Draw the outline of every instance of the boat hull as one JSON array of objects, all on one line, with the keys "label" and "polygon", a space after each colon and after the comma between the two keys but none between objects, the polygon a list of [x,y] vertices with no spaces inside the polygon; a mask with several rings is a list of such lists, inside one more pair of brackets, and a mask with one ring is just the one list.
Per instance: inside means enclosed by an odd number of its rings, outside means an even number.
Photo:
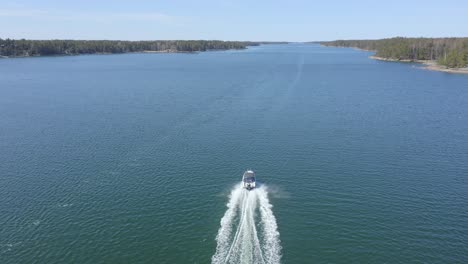
[{"label": "boat hull", "polygon": [[243,185],[243,189],[244,188],[250,191],[256,187],[256,182],[255,173],[251,170],[247,170],[243,175],[242,181]]}]

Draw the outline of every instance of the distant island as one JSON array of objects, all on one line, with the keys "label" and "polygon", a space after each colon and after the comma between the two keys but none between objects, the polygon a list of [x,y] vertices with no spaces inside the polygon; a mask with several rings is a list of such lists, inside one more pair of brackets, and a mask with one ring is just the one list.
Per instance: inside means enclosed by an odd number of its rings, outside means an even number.
[{"label": "distant island", "polygon": [[468,73],[468,38],[409,38],[397,37],[395,38],[372,40],[342,40],[319,42],[315,42],[325,46],[348,47],[377,52],[370,58],[388,61],[413,62],[425,63],[427,69],[441,71],[456,73]]},{"label": "distant island", "polygon": [[169,40],[147,41],[125,41],[103,40],[30,40],[22,39],[18,40],[10,39],[0,39],[0,57],[19,57],[42,56],[65,55],[96,54],[112,54],[136,52],[197,52],[213,50],[245,49],[248,46],[256,46],[262,44],[267,44],[286,43],[284,42],[260,42],[238,41],[200,40]]}]

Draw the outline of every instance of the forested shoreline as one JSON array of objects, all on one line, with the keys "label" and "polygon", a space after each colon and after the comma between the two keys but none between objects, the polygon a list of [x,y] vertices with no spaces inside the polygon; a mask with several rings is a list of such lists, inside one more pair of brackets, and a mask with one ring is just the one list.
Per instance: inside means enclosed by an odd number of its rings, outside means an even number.
[{"label": "forested shoreline", "polygon": [[93,54],[103,54],[107,53],[112,54],[118,53],[141,52],[196,52],[212,50],[244,49],[248,46],[256,46],[267,42],[228,41],[208,40],[169,40],[147,41],[127,41],[105,40],[30,40],[22,39],[18,40],[10,39],[0,39],[0,57],[18,57],[41,56],[66,55]]},{"label": "forested shoreline", "polygon": [[352,47],[376,52],[375,56],[386,59],[400,61],[420,61],[424,60],[431,61],[437,61],[438,64],[450,68],[463,68],[468,66],[468,38],[408,38],[399,37],[395,38],[374,40],[338,40],[334,41],[318,42],[319,44],[327,46],[346,47]]}]

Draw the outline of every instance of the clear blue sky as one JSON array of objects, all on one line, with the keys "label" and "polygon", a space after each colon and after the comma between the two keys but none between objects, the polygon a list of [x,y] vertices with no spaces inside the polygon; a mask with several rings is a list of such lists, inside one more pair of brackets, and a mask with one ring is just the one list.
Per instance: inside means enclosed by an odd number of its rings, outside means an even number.
[{"label": "clear blue sky", "polygon": [[192,0],[170,0],[166,1],[150,0],[48,0],[10,1],[0,0],[0,38],[57,39],[115,39],[138,40],[173,39],[267,40],[303,41],[316,40],[355,39],[368,39],[398,36],[419,37],[429,37],[468,36],[468,0],[440,0],[346,1],[327,0],[321,1],[290,0],[286,1],[242,0]]}]

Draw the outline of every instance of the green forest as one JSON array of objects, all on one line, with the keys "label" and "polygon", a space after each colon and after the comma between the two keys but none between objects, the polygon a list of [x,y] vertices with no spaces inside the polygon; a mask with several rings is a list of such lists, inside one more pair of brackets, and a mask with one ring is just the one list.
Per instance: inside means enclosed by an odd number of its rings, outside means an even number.
[{"label": "green forest", "polygon": [[47,56],[54,55],[70,55],[87,54],[110,53],[122,53],[152,51],[183,52],[192,52],[212,50],[245,49],[248,46],[252,46],[262,44],[258,42],[227,41],[209,40],[182,40],[144,41],[121,41],[99,40],[26,40],[0,39],[0,56],[7,57]]},{"label": "green forest", "polygon": [[417,61],[418,60],[436,60],[438,64],[443,65],[449,68],[462,68],[468,66],[468,38],[408,38],[398,37],[394,38],[375,40],[340,40],[324,42],[318,42],[325,46],[348,47],[352,47],[376,52],[376,56],[388,59]]}]

